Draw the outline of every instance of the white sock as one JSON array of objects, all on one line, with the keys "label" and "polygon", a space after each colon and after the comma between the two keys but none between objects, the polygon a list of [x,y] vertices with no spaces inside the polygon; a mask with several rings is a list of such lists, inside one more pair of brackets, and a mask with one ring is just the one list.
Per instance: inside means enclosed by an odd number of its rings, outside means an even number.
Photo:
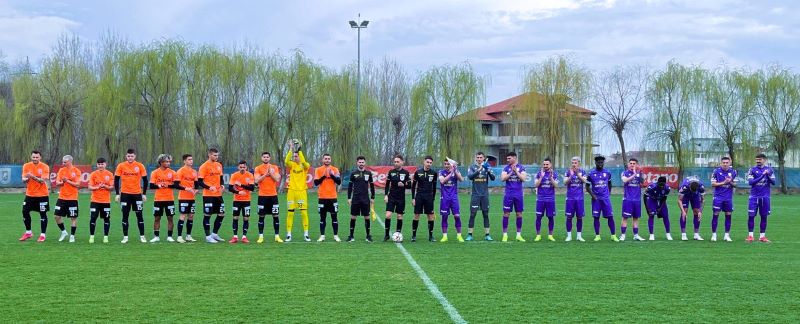
[{"label": "white sock", "polygon": [[764,238],[765,237],[765,233],[760,233],[760,238]]},{"label": "white sock", "polygon": [[24,233],[28,234],[32,234],[32,232],[33,231],[29,230]]},{"label": "white sock", "polygon": [[308,236],[308,232],[306,229],[304,232],[304,236]]},{"label": "white sock", "polygon": [[753,232],[748,232],[748,234],[751,238],[754,234]]}]

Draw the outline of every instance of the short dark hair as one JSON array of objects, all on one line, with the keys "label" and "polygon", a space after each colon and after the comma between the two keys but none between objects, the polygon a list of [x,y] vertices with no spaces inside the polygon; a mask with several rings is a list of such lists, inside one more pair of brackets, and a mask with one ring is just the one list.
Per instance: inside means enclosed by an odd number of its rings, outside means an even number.
[{"label": "short dark hair", "polygon": [[358,156],[356,159],[356,161],[364,160],[364,161],[366,160],[364,156]]},{"label": "short dark hair", "polygon": [[126,154],[136,154],[136,153],[135,149],[131,148],[129,148],[126,152]]},{"label": "short dark hair", "polygon": [[328,156],[328,157],[332,156],[328,153],[325,153],[321,156],[323,157]]},{"label": "short dark hair", "polygon": [[263,155],[267,155],[271,156],[271,153],[267,151],[265,151],[261,153],[262,157]]},{"label": "short dark hair", "polygon": [[730,161],[731,159],[731,158],[727,156],[723,156],[721,159],[722,162],[722,160],[726,160]]},{"label": "short dark hair", "polygon": [[38,150],[34,150],[30,152],[32,153],[30,154],[37,154],[41,155],[41,152]]},{"label": "short dark hair", "polygon": [[209,148],[208,153],[219,153],[219,151],[215,148]]},{"label": "short dark hair", "polygon": [[425,160],[429,160],[433,161],[433,159],[431,155],[427,155],[422,159]]},{"label": "short dark hair", "polygon": [[402,161],[404,161],[404,157],[400,154],[396,154],[394,157],[394,158],[398,158]]},{"label": "short dark hair", "polygon": [[478,155],[485,156],[485,155],[482,151],[478,151],[475,155],[477,156]]},{"label": "short dark hair", "polygon": [[696,192],[699,186],[699,183],[697,182],[691,182],[689,186],[689,188],[692,192]]},{"label": "short dark hair", "polygon": [[660,183],[665,183],[667,182],[667,178],[664,176],[660,176],[659,178],[658,176],[657,182]]},{"label": "short dark hair", "polygon": [[182,160],[184,161],[193,156],[190,154],[185,154],[182,156]]},{"label": "short dark hair", "polygon": [[106,159],[102,157],[99,157],[96,162],[97,163],[106,163]]},{"label": "short dark hair", "polygon": [[240,165],[245,164],[243,165],[247,165],[247,162],[245,160],[241,160],[237,163]]},{"label": "short dark hair", "polygon": [[632,161],[638,163],[639,161],[635,158],[630,158],[629,161],[630,162]]},{"label": "short dark hair", "polygon": [[544,162],[552,162],[550,158],[549,157],[545,157],[543,161]]},{"label": "short dark hair", "polygon": [[764,154],[762,153],[758,153],[760,154],[756,155],[756,158],[760,158],[765,159],[768,157]]},{"label": "short dark hair", "polygon": [[595,157],[594,160],[594,161],[598,162],[596,161],[605,161],[606,158],[603,155],[599,155]]},{"label": "short dark hair", "polygon": [[506,157],[512,157],[510,156],[516,157],[517,155],[516,153],[512,151],[513,152],[508,152],[506,155]]}]

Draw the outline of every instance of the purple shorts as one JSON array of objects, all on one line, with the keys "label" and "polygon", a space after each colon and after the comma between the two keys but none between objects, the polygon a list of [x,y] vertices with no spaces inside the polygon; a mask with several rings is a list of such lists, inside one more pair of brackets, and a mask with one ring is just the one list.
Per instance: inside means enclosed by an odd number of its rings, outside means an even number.
[{"label": "purple shorts", "polygon": [[716,212],[722,211],[723,212],[730,213],[728,212],[733,212],[734,208],[733,205],[732,200],[726,200],[714,198],[712,203],[713,209]]},{"label": "purple shorts", "polygon": [[668,208],[666,202],[661,204],[656,200],[650,199],[646,199],[645,203],[646,203],[648,209],[651,217],[655,216],[664,217],[668,217]]},{"label": "purple shorts", "polygon": [[506,195],[503,199],[503,212],[511,212],[512,210],[516,212],[524,212],[523,201],[523,196],[510,196]]},{"label": "purple shorts", "polygon": [[598,199],[592,201],[592,216],[596,218],[601,217],[602,213],[602,217],[609,218],[613,217],[613,212],[611,204],[610,198],[602,198]]},{"label": "purple shorts", "polygon": [[701,209],[702,211],[703,206],[703,202],[701,198],[699,197],[691,199],[685,196],[684,196],[681,201],[682,204],[684,208],[688,208],[690,204],[692,209]]},{"label": "purple shorts", "polygon": [[757,212],[760,216],[764,217],[768,216],[771,212],[771,206],[769,197],[759,198],[749,198],[748,211],[748,215],[753,218]]},{"label": "purple shorts", "polygon": [[631,217],[636,218],[640,218],[642,213],[641,212],[641,202],[639,201],[627,200],[623,200],[622,205],[622,218],[629,218]]},{"label": "purple shorts", "polygon": [[454,215],[460,215],[460,211],[459,202],[457,198],[442,198],[440,202],[440,213],[442,217],[448,216],[452,213]]},{"label": "purple shorts", "polygon": [[537,200],[536,205],[536,215],[543,215],[549,217],[554,217],[556,212],[555,207],[555,201],[541,201]]},{"label": "purple shorts", "polygon": [[582,219],[585,215],[584,200],[579,200],[567,199],[565,206],[565,215],[568,217],[576,216]]}]

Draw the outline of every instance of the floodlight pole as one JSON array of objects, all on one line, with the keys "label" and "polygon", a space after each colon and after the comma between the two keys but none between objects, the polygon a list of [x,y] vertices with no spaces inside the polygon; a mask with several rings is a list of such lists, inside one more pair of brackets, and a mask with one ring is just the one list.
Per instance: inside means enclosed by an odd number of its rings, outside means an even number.
[{"label": "floodlight pole", "polygon": [[358,125],[360,110],[360,33],[361,29],[366,29],[370,21],[366,20],[361,20],[360,13],[358,15],[358,21],[349,21],[350,27],[357,30],[357,85],[356,112],[356,125]]}]

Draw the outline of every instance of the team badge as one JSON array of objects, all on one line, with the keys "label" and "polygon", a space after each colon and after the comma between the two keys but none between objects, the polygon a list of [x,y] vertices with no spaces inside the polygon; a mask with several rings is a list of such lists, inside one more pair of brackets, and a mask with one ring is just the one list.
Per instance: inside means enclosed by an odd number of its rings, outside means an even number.
[{"label": "team badge", "polygon": [[401,181],[405,181],[405,174],[400,174],[400,179]]},{"label": "team badge", "polygon": [[135,168],[134,166],[134,172],[139,172],[139,169],[137,165]]}]

